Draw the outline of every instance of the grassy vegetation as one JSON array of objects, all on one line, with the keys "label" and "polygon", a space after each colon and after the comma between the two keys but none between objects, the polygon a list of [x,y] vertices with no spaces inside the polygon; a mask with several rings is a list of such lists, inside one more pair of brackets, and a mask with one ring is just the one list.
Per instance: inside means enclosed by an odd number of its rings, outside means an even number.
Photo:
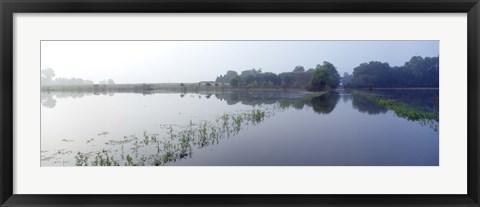
[{"label": "grassy vegetation", "polygon": [[[301,103],[311,103],[315,98],[328,94],[328,92],[316,92],[314,93],[309,93],[300,99],[294,99],[282,101],[276,104],[239,112],[229,113],[224,113],[218,116],[212,121],[201,121],[195,122],[191,121],[186,125],[164,125],[160,126],[164,129],[164,136],[157,134],[152,134],[144,131],[139,135],[124,136],[124,138],[101,141],[105,143],[103,150],[88,152],[79,152],[74,155],[75,160],[74,164],[78,166],[121,166],[164,165],[168,163],[187,158],[192,156],[193,148],[202,148],[217,144],[223,139],[234,136],[247,126],[254,126],[263,122],[266,118],[274,116],[277,112],[282,111],[287,107],[292,107],[296,104]],[[103,132],[96,135],[107,138],[110,132]],[[43,154],[45,160],[49,159],[60,158],[54,156],[51,158]],[[155,152],[152,154],[146,154],[142,155],[143,152]],[[88,144],[95,144],[89,139]]]},{"label": "grassy vegetation", "polygon": [[[104,149],[98,152],[91,152],[87,153],[79,152],[75,155],[75,165],[80,166],[117,166],[121,165],[130,166],[157,165],[162,165],[192,156],[192,148],[201,148],[212,145],[218,144],[220,140],[237,134],[244,126],[260,124],[266,117],[272,116],[276,108],[272,107],[270,108],[257,108],[239,113],[223,114],[217,117],[214,122],[202,121],[195,123],[191,121],[189,125],[175,128],[171,125],[165,126],[166,132],[165,136],[159,140],[158,134],[150,134],[145,130],[141,136],[132,135],[130,136],[125,136],[120,140],[110,140],[105,142],[105,145],[114,147],[121,144],[121,154],[114,154],[119,150],[108,149]],[[156,148],[156,154],[139,156],[139,151],[149,151],[142,149],[149,146]],[[125,157],[124,145],[126,144],[131,146],[129,153]]]},{"label": "grassy vegetation", "polygon": [[395,112],[397,116],[411,120],[415,121],[424,120],[432,120],[439,121],[439,116],[437,113],[424,111],[413,108],[406,105],[406,104],[396,100],[390,99],[385,99],[368,93],[363,91],[357,90],[351,90],[351,94],[358,95],[365,97],[366,99],[376,103],[378,105]]},{"label": "grassy vegetation", "polygon": [[286,109],[292,107],[292,106],[308,104],[306,105],[312,105],[312,103],[314,99],[322,96],[327,95],[331,92],[329,91],[320,91],[318,92],[311,92],[305,95],[299,99],[292,100],[286,99],[281,100],[278,102],[279,104],[278,106],[283,109]]}]

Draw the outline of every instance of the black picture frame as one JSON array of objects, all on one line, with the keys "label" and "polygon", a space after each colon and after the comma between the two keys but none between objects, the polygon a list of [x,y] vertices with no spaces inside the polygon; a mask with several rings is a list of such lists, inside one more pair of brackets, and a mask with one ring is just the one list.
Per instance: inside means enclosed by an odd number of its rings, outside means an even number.
[{"label": "black picture frame", "polygon": [[[480,46],[479,35],[480,5],[478,0],[354,0],[186,0],[74,0],[0,0],[1,20],[1,48],[0,52],[1,74],[0,94],[2,125],[0,135],[0,185],[0,200],[1,206],[154,206],[370,206],[375,205],[424,206],[480,206],[479,176],[479,132],[478,115],[480,54],[479,50]],[[338,13],[416,13],[420,12],[429,13],[467,13],[468,23],[468,156],[468,193],[464,195],[322,195],[27,195],[13,194],[13,106],[13,20],[13,13],[112,13],[115,12],[133,12],[137,13],[158,12],[176,13],[197,12],[212,12],[255,13],[259,12],[274,13],[286,12],[291,13],[321,12]]]}]

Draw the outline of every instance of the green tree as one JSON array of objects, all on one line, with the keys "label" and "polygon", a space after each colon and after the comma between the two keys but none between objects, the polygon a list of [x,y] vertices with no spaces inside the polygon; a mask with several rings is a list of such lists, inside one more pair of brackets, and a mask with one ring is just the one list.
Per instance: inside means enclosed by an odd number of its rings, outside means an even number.
[{"label": "green tree", "polygon": [[292,72],[295,73],[301,73],[305,72],[305,70],[303,66],[299,65],[300,66],[296,66]]},{"label": "green tree", "polygon": [[319,63],[315,69],[312,79],[311,79],[307,88],[310,90],[316,91],[329,89],[338,87],[338,86],[340,82],[340,77],[335,67],[332,63],[326,61],[325,60],[321,66]]},{"label": "green tree", "polygon": [[367,63],[363,63],[354,68],[350,83],[349,83],[351,87],[396,87],[438,87],[439,83],[439,57],[427,57],[423,58],[419,56],[414,56],[402,66],[391,67],[388,63],[384,63],[376,61],[372,61]]},{"label": "green tree", "polygon": [[236,77],[232,79],[231,78],[230,85],[233,87],[238,87],[239,83],[239,81],[237,77]]},{"label": "green tree", "polygon": [[343,75],[342,79],[341,80],[342,83],[344,87],[349,87],[352,80],[353,76],[346,72]]}]

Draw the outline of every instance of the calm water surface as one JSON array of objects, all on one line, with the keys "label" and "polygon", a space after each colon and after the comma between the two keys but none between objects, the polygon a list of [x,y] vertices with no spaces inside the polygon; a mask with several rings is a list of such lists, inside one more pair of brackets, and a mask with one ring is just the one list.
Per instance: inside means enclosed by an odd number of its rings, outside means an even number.
[{"label": "calm water surface", "polygon": [[[96,95],[87,93],[42,93],[41,122],[41,166],[107,165],[147,165],[220,166],[439,166],[439,144],[438,123],[434,121],[410,121],[396,116],[394,112],[378,106],[365,98],[347,93],[340,93],[322,96],[306,102],[299,101],[307,94],[299,91],[285,92],[229,92],[214,94],[196,94],[160,93],[150,94],[128,93],[100,94]],[[438,90],[424,91],[406,90],[397,90],[393,92],[378,91],[378,95],[400,100],[416,108],[438,112]]]}]

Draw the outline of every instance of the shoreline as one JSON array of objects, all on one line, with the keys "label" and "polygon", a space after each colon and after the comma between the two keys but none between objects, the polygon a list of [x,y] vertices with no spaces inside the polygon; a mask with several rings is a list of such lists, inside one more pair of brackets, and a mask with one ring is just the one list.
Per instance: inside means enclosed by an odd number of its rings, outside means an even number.
[{"label": "shoreline", "polygon": [[[316,91],[309,91],[303,88],[279,88],[275,87],[267,88],[244,88],[232,87],[228,85],[217,85],[213,84],[207,85],[208,84],[188,83],[185,84],[181,83],[144,83],[140,84],[117,84],[107,85],[103,84],[85,85],[45,85],[40,87],[40,92],[89,92],[96,93],[119,92],[151,93],[171,92],[184,93],[214,92],[212,93],[229,91],[236,92],[252,92],[275,91],[301,91],[310,93]],[[429,87],[425,88],[415,87],[411,88],[405,87],[400,87],[398,88],[338,88],[332,90],[439,90],[439,88],[431,88]]]}]

